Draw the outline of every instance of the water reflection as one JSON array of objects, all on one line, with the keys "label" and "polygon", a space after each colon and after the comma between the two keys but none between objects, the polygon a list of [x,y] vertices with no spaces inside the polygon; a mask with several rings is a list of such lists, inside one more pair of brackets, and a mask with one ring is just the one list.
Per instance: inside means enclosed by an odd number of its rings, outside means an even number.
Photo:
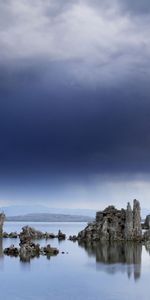
[{"label": "water reflection", "polygon": [[137,243],[127,242],[128,243],[118,242],[111,243],[107,242],[95,242],[91,243],[79,242],[79,246],[83,247],[86,251],[90,257],[94,256],[96,260],[96,266],[97,270],[100,270],[108,272],[113,274],[119,271],[123,272],[127,272],[128,277],[130,278],[133,273],[133,275],[136,281],[139,277],[140,279],[141,271],[141,263],[142,249],[142,245],[141,243]]},{"label": "water reflection", "polygon": [[3,240],[4,239],[0,238],[0,259],[3,255]]}]

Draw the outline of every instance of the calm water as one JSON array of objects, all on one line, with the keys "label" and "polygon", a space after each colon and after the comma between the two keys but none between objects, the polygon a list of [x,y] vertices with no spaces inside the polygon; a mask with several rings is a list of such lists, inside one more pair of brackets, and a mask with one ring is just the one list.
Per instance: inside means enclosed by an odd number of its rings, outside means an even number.
[{"label": "calm water", "polygon": [[[65,252],[65,254],[61,254],[48,260],[46,257],[35,258],[27,263],[20,262],[19,258],[12,258],[2,255],[2,247],[5,247],[13,243],[18,245],[18,240],[3,239],[3,243],[1,243],[0,272],[0,295],[2,300],[55,300],[100,300],[129,300],[140,299],[148,300],[150,293],[150,255],[148,249],[139,245],[134,245],[130,243],[125,245],[121,244],[96,244],[82,244],[74,243],[68,240],[60,242],[56,239],[47,242]],[[57,233],[59,228],[68,235],[75,234],[86,226],[84,223],[32,223],[31,225],[36,228],[45,231]],[[15,231],[19,231],[25,223],[16,223],[5,223],[4,230],[8,232]],[[45,244],[45,241],[41,241],[41,244]]]}]

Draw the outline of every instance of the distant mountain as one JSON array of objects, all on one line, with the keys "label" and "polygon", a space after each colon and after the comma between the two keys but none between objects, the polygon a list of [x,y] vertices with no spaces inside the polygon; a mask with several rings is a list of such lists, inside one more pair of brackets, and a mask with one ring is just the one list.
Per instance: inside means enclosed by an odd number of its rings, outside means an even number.
[{"label": "distant mountain", "polygon": [[6,221],[14,221],[27,222],[25,221],[32,222],[89,222],[93,221],[93,218],[88,216],[77,215],[59,214],[41,213],[36,213],[34,214],[29,214],[13,216],[8,216],[6,217]]},{"label": "distant mountain", "polygon": [[1,206],[0,211],[3,211],[7,217],[10,216],[15,216],[28,214],[43,213],[58,214],[71,215],[75,215],[86,216],[95,217],[96,210],[88,209],[80,209],[58,208],[50,208],[46,206],[42,205],[13,205],[11,206],[6,207],[2,207]]},{"label": "distant mountain", "polygon": [[[55,215],[53,214],[59,215],[82,216],[94,218],[96,213],[96,210],[88,209],[80,209],[58,208],[50,208],[46,206],[42,205],[14,205],[6,207],[2,207],[1,206],[0,211],[3,211],[7,217],[14,216],[21,216],[31,214],[50,214]],[[150,214],[150,209],[144,208],[141,209],[141,215],[143,220],[146,216],[146,215]]]}]

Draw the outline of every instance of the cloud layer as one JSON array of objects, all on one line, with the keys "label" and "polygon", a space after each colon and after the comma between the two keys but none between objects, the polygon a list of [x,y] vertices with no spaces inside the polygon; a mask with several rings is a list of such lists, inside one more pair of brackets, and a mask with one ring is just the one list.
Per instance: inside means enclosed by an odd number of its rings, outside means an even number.
[{"label": "cloud layer", "polygon": [[[56,62],[70,62],[70,72],[75,79],[83,84],[88,81],[93,84],[97,83],[101,84],[107,81],[112,83],[115,79],[119,80],[123,77],[131,76],[138,71],[143,73],[145,69],[149,75],[148,67],[150,52],[149,24],[150,18],[149,13],[149,5],[147,1],[143,2],[135,1],[131,4],[127,1],[94,1],[40,1],[9,0],[7,1],[1,1],[0,6],[1,16],[0,33],[1,61],[6,60],[23,60],[36,58],[47,60],[47,63]],[[138,12],[147,13],[144,15]]]},{"label": "cloud layer", "polygon": [[[57,184],[61,185],[69,180],[69,184],[64,192],[64,199],[68,189],[81,191],[76,196],[81,204],[86,197],[90,203],[94,186],[96,191],[95,198],[104,197],[104,193],[99,193],[106,188],[110,191],[107,196],[121,195],[122,184],[119,178],[123,177],[124,185],[128,180],[129,176],[133,182],[125,195],[132,195],[138,185],[134,181],[140,173],[139,187],[141,181],[147,192],[150,167],[150,104],[149,100],[150,94],[149,78],[150,74],[150,5],[148,1],[124,1],[72,0],[68,1],[56,0],[1,0],[0,5],[0,136],[1,143],[0,152],[0,176],[4,185],[11,181],[18,186],[28,181],[34,182],[35,178],[42,181],[52,182],[50,186],[58,189]],[[99,179],[96,184],[92,181],[96,175]],[[114,181],[114,175],[117,179],[118,189]],[[77,185],[72,183],[77,181]]]}]

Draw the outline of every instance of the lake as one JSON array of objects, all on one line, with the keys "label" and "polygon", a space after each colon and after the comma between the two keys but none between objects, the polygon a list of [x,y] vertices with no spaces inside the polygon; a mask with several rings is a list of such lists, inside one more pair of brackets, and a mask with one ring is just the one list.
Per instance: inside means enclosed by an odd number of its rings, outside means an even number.
[{"label": "lake", "polygon": [[[60,251],[58,255],[48,259],[44,256],[30,260],[30,262],[21,262],[19,258],[7,257],[2,254],[2,249],[12,244],[18,245],[19,239],[4,239],[1,241],[0,258],[0,294],[2,300],[63,300],[120,300],[136,300],[140,299],[148,300],[150,293],[150,250],[139,244],[127,243],[129,244],[115,243],[111,245],[107,243],[96,243],[92,245],[75,242],[75,243],[68,240],[60,242],[56,239],[45,241],[46,240],[39,241],[42,245],[50,243],[53,246],[57,247]],[[62,232],[67,233],[67,236],[76,234],[85,227],[86,223],[29,223],[27,224],[40,230],[57,233],[60,228]],[[10,232],[15,231],[19,232],[26,223],[9,222],[5,222],[4,227],[4,231]],[[65,254],[60,253],[65,251]]]}]

